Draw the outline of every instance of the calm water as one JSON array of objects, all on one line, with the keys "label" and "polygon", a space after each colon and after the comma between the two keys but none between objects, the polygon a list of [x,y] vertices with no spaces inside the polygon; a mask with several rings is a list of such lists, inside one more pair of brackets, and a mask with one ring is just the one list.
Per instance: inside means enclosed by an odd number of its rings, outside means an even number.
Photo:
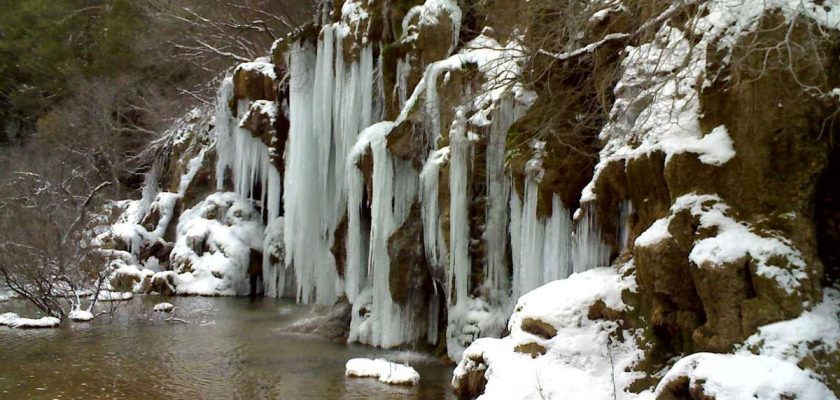
[{"label": "calm water", "polygon": [[[281,301],[263,300],[253,303],[246,299],[220,298],[163,298],[155,296],[141,296],[122,306],[114,318],[102,316],[92,323],[64,323],[59,329],[37,330],[14,330],[0,326],[0,399],[163,399],[454,399],[448,385],[453,368],[429,356],[411,352],[388,351],[332,342],[315,337],[283,333],[284,326],[309,314],[307,308]],[[374,379],[344,378],[344,363],[353,357],[382,357],[395,361],[407,361],[421,373],[421,383],[415,387],[397,387],[383,384]],[[166,300],[177,306],[174,315],[189,322],[185,324],[164,321],[170,315],[152,312],[154,304]],[[20,312],[27,306],[19,300],[0,303],[0,312]]]}]

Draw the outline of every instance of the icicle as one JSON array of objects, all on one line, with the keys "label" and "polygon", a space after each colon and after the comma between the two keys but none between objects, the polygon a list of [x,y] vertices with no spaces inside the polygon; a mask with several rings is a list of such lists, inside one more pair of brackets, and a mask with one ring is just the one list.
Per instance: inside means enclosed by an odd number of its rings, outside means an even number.
[{"label": "icicle", "polygon": [[554,280],[567,278],[570,274],[570,254],[572,247],[572,223],[570,215],[557,194],[554,194],[552,200],[552,216],[546,221],[545,234],[545,240],[543,250],[543,276],[540,284],[544,284]]},{"label": "icicle", "polygon": [[366,223],[361,218],[364,184],[362,173],[355,165],[349,165],[347,175],[349,192],[348,199],[348,229],[346,247],[345,276],[345,293],[349,302],[354,304],[367,279],[368,241],[370,230]]},{"label": "icicle", "polygon": [[441,302],[440,295],[437,290],[435,290],[429,300],[429,305],[428,320],[426,336],[427,342],[432,345],[437,345],[438,341],[439,332],[440,306]]},{"label": "icicle", "polygon": [[522,270],[522,226],[523,210],[522,203],[516,189],[512,184],[510,192],[510,199],[509,203],[510,215],[510,221],[509,228],[511,244],[512,266],[512,299],[517,299],[520,295],[519,290],[521,278],[520,273]]},{"label": "icicle", "polygon": [[633,214],[633,208],[632,201],[626,200],[621,203],[620,207],[619,246],[622,251],[627,247],[629,239],[632,221],[631,218]]},{"label": "icicle", "polygon": [[[330,250],[332,243],[331,232],[322,231],[325,199],[322,182],[317,179],[324,176],[320,168],[327,168],[319,163],[322,138],[318,136],[331,133],[315,131],[316,125],[313,120],[313,107],[316,97],[313,72],[317,73],[316,56],[311,46],[295,42],[289,52],[290,87],[289,106],[290,128],[287,149],[284,202],[286,214],[284,233],[286,266],[294,268],[297,285],[297,296],[299,301],[332,304],[337,300],[340,288],[334,258]],[[323,79],[333,79],[331,74]],[[319,123],[318,127],[326,127]]]},{"label": "icicle", "polygon": [[525,183],[526,192],[524,206],[513,190],[510,197],[511,219],[511,246],[513,258],[513,299],[548,282],[568,277],[571,271],[571,254],[573,246],[572,223],[569,212],[565,207],[557,194],[552,195],[552,214],[547,220],[540,220],[537,216],[537,209],[539,186],[528,176]]},{"label": "icicle", "polygon": [[541,282],[542,272],[542,260],[545,230],[545,226],[538,218],[537,211],[539,188],[537,183],[526,177],[524,203],[522,211],[521,230],[521,243],[520,266],[518,287],[514,288],[516,294],[523,294],[539,286]]},{"label": "icicle", "polygon": [[392,347],[400,344],[415,342],[421,334],[410,317],[413,314],[393,302],[390,291],[390,275],[391,265],[388,250],[388,240],[395,230],[402,224],[408,213],[408,208],[417,196],[418,177],[408,161],[395,160],[387,150],[387,136],[395,125],[389,122],[381,122],[368,128],[363,132],[350,157],[352,163],[359,159],[369,145],[373,158],[373,192],[371,205],[372,219],[370,239],[369,274],[369,282],[371,293],[370,316],[361,316],[354,312],[349,340],[384,347]]},{"label": "icicle", "polygon": [[609,263],[609,259],[611,251],[610,247],[603,243],[594,210],[590,208],[586,211],[581,219],[577,221],[577,226],[575,232],[575,246],[573,264],[573,272],[581,272],[593,268],[607,266]]},{"label": "icicle", "polygon": [[485,286],[490,290],[506,292],[509,287],[506,256],[507,250],[507,236],[506,231],[508,203],[508,189],[510,184],[504,172],[506,136],[508,130],[515,120],[515,113],[512,100],[508,95],[501,100],[491,124],[489,138],[486,153],[486,166],[487,203],[488,203],[485,229],[483,237],[487,245],[487,259],[485,267]]},{"label": "icicle", "polygon": [[[243,100],[237,102],[236,116],[231,112],[230,103],[233,99],[233,79],[229,76],[224,79],[217,95],[215,126],[217,161],[216,168],[217,190],[224,190],[224,182],[227,170],[230,170],[230,177],[234,186],[234,191],[242,197],[260,201],[265,214],[272,220],[279,215],[282,186],[279,174],[272,164],[268,147],[257,138],[253,137],[250,131],[242,127],[236,117],[246,118],[252,112],[266,113],[270,118],[277,118],[277,103],[265,101],[250,102]],[[261,189],[261,198],[255,198],[255,187],[258,182]]]},{"label": "icicle", "polygon": [[438,197],[440,167],[448,161],[451,149],[447,146],[430,154],[420,175],[421,198],[424,238],[424,247],[427,260],[434,270],[440,270],[443,266],[441,260],[448,259],[448,251],[442,239],[443,234],[439,216]]},{"label": "icicle", "polygon": [[216,176],[217,180],[216,187],[217,191],[223,191],[224,187],[225,171],[229,164],[230,155],[232,146],[231,141],[233,118],[229,103],[233,97],[234,86],[232,76],[227,76],[223,80],[221,85],[217,93],[215,112],[214,130],[216,138],[216,148],[218,160],[216,166]]},{"label": "icicle", "polygon": [[469,294],[468,282],[471,269],[471,262],[468,251],[469,241],[469,232],[467,188],[469,153],[469,142],[466,137],[466,120],[464,110],[459,108],[456,113],[449,135],[450,141],[451,156],[449,181],[450,187],[450,251],[449,288],[454,288],[457,296],[455,303],[460,304],[466,302]]},{"label": "icicle", "polygon": [[408,84],[408,78],[411,72],[411,66],[409,61],[398,57],[396,69],[396,80],[395,89],[399,103],[399,108],[403,108],[408,98],[408,93],[409,89]]}]

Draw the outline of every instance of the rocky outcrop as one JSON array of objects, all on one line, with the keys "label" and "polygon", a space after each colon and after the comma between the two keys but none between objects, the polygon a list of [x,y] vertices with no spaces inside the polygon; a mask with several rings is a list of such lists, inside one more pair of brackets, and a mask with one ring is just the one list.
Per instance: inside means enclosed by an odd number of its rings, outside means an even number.
[{"label": "rocky outcrop", "polygon": [[[695,353],[732,353],[768,325],[809,313],[838,280],[838,152],[834,144],[839,81],[837,20],[831,6],[814,1],[794,10],[774,2],[727,4],[721,1],[594,3],[422,0],[400,2],[347,0],[321,3],[317,19],[273,44],[270,57],[239,65],[220,87],[213,131],[198,113],[189,129],[174,135],[160,180],[177,201],[152,203],[113,235],[102,237],[103,247],[144,264],[154,257],[163,264],[147,286],[161,293],[190,292],[189,277],[201,272],[233,294],[241,272],[262,273],[267,295],[293,297],[304,302],[345,305],[350,340],[385,347],[424,343],[445,351],[459,364],[454,385],[459,396],[523,397],[497,384],[539,378],[529,394],[563,396],[580,383],[562,379],[543,383],[535,364],[562,376],[573,370],[599,390],[665,398],[726,398],[703,384],[702,367],[725,360],[754,367],[755,358],[698,356],[676,366],[673,360]],[[265,233],[227,245],[207,231],[176,229],[200,208],[205,223],[236,236],[247,226],[269,226]],[[818,380],[837,393],[829,366],[837,353],[825,350],[794,361],[795,367],[817,370]],[[221,272],[208,267],[203,257],[222,257],[236,265]],[[233,191],[223,207],[205,207],[221,188]],[[613,382],[587,373],[613,368]],[[242,202],[239,215],[228,215],[235,195]],[[135,279],[112,284],[137,287]],[[780,359],[756,349],[754,356]],[[569,345],[571,338],[589,347]],[[659,382],[671,367],[674,375]]]}]

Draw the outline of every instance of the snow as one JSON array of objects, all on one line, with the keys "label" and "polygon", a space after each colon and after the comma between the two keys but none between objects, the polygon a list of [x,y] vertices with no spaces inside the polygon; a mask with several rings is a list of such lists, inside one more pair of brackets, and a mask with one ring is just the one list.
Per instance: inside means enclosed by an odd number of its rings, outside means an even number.
[{"label": "snow", "polygon": [[504,332],[507,324],[510,307],[510,300],[505,292],[503,296],[496,292],[488,295],[488,299],[470,297],[464,302],[450,306],[447,318],[447,354],[451,360],[460,360],[466,348],[470,346],[475,340],[484,337],[497,338]]},{"label": "snow", "polygon": [[357,23],[363,20],[368,18],[368,14],[360,2],[352,1],[346,1],[342,6],[341,12],[342,16],[342,19],[352,23]]},{"label": "snow", "polygon": [[0,315],[0,326],[8,326],[12,328],[21,329],[54,328],[60,326],[60,321],[58,318],[47,316],[36,319],[23,318],[14,313],[5,313]]},{"label": "snow", "polygon": [[[519,299],[509,323],[510,335],[502,339],[484,338],[476,340],[465,352],[454,372],[453,386],[470,371],[482,371],[487,380],[485,391],[478,399],[541,399],[545,398],[628,399],[639,398],[650,393],[638,395],[626,391],[628,385],[641,374],[626,371],[644,355],[637,343],[637,331],[625,330],[620,341],[616,340],[619,324],[613,321],[591,320],[587,317],[590,305],[601,299],[609,308],[620,311],[628,309],[621,297],[622,290],[635,290],[635,278],[631,275],[626,277],[612,268],[596,268],[580,273],[573,274],[567,279],[551,282],[524,295]],[[557,334],[551,338],[544,338],[522,330],[522,321],[526,318],[535,318],[557,329]],[[546,353],[535,358],[515,351],[516,345],[535,343],[544,347]]]},{"label": "snow", "polygon": [[183,212],[177,226],[177,239],[171,255],[170,260],[175,271],[174,282],[178,294],[219,296],[243,295],[249,293],[246,276],[252,250],[262,251],[264,229],[258,213],[249,200],[243,200],[238,194],[230,192],[212,194],[192,208]]},{"label": "snow", "polygon": [[[103,290],[98,293],[97,301],[122,301],[129,300],[133,298],[133,292],[116,292]],[[91,300],[93,300],[96,295],[91,295]]]},{"label": "snow", "polygon": [[0,314],[0,326],[7,326],[9,325],[20,318],[17,314],[13,313],[4,313]]},{"label": "snow", "polygon": [[622,63],[624,72],[614,90],[616,99],[610,113],[610,121],[602,128],[601,139],[606,141],[593,177],[581,197],[581,202],[594,201],[594,185],[600,172],[608,162],[618,159],[631,159],[659,150],[665,153],[668,161],[673,155],[688,152],[697,154],[701,162],[713,165],[722,165],[735,156],[734,146],[725,126],[719,126],[706,133],[700,131],[699,120],[702,114],[699,102],[699,94],[716,79],[715,72],[706,70],[708,52],[719,52],[723,54],[721,69],[730,61],[731,52],[736,43],[749,33],[756,30],[762,17],[770,11],[777,10],[788,20],[804,17],[827,29],[840,29],[840,5],[827,6],[820,1],[806,0],[715,0],[700,2],[696,20],[683,24],[693,30],[688,34],[697,36],[689,41],[684,32],[664,23],[653,40],[635,47],[630,46],[625,49],[627,55]]},{"label": "snow", "polygon": [[90,321],[95,317],[89,310],[84,310],[77,306],[68,314],[68,318],[73,321],[79,322],[83,322]]},{"label": "snow", "polygon": [[198,155],[190,160],[188,164],[188,168],[186,173],[182,175],[179,182],[178,193],[182,195],[185,193],[193,179],[198,172],[203,163],[205,154],[207,149],[205,148],[200,151]]},{"label": "snow", "polygon": [[818,352],[836,352],[840,346],[840,290],[833,288],[825,288],[823,301],[815,306],[812,310],[804,312],[797,318],[770,324],[760,327],[757,332],[745,340],[737,353],[742,354],[751,352],[773,357],[793,363],[797,363]]},{"label": "snow", "polygon": [[[414,11],[410,10],[406,18],[415,13],[419,13],[418,27],[426,26],[433,27],[440,25],[439,17],[449,17],[452,28],[452,37],[449,51],[450,53],[457,47],[461,24],[462,12],[455,1],[451,0],[426,0],[418,11]],[[404,19],[403,26],[404,35],[408,30],[407,24]]]},{"label": "snow", "polygon": [[657,390],[657,394],[661,392],[664,385],[673,380],[684,376],[690,378],[689,387],[702,383],[704,395],[720,400],[754,399],[763,400],[774,400],[782,398],[793,398],[805,400],[814,400],[835,398],[834,394],[821,382],[809,373],[793,364],[773,357],[743,354],[727,354],[695,353],[679,360],[662,379]]},{"label": "snow", "polygon": [[270,78],[276,80],[277,78],[276,73],[275,75],[274,65],[269,62],[267,57],[261,57],[253,61],[240,64],[237,67],[237,69],[245,71],[252,71],[257,72]]},{"label": "snow", "polygon": [[[133,281],[134,283],[131,291],[135,293],[141,293],[144,289],[143,285],[145,280],[150,279],[154,272],[150,269],[141,269],[137,266],[133,264],[127,264],[122,260],[112,260],[111,265],[115,268],[109,277],[109,282],[120,281],[124,282]],[[146,264],[154,264],[156,259],[151,257]],[[112,285],[109,289],[113,289]]]},{"label": "snow", "polygon": [[[689,260],[700,268],[716,268],[749,256],[756,265],[756,274],[774,281],[788,293],[793,293],[807,277],[805,270],[806,264],[800,252],[790,244],[788,239],[763,232],[759,235],[753,227],[743,222],[738,221],[727,215],[728,207],[717,195],[700,195],[692,193],[677,198],[671,208],[669,216],[656,221],[636,239],[635,245],[642,247],[651,246],[671,237],[668,228],[673,215],[683,210],[687,210],[698,219],[700,224],[698,228],[717,233],[711,236],[696,241],[689,255]],[[781,257],[788,264],[780,266],[773,262],[776,257]]]},{"label": "snow", "polygon": [[[122,257],[125,262],[131,264],[137,264],[137,258],[142,247],[156,242],[162,239],[167,227],[174,215],[174,209],[181,194],[166,192],[156,192],[151,199],[140,201],[132,201],[120,217],[117,222],[109,226],[108,230],[99,234],[94,238],[93,243],[100,246],[112,239],[125,244],[128,252],[123,252],[116,250],[104,250],[113,256]],[[157,224],[150,231],[141,224],[144,216],[156,211],[159,216]],[[146,206],[139,203],[149,201]]]},{"label": "snow", "polygon": [[819,375],[815,372],[798,366],[802,362],[819,353],[836,352],[840,343],[840,289],[825,287],[823,301],[796,318],[762,326],[731,354],[696,353],[679,360],[662,379],[656,392],[660,393],[668,382],[681,377],[689,377],[691,386],[702,381],[704,393],[719,400],[738,399],[773,399],[786,398],[809,399],[831,399],[837,397],[824,385],[829,377]]},{"label": "snow", "polygon": [[[262,273],[262,277],[264,284],[264,292],[266,297],[282,297],[284,294],[286,275],[286,269],[283,263],[285,258],[285,253],[283,237],[284,227],[284,217],[279,217],[269,222],[265,230],[262,249],[263,257],[262,265],[263,269]],[[272,261],[273,257],[277,262]]]},{"label": "snow", "polygon": [[156,304],[153,309],[156,312],[171,312],[174,308],[174,306],[170,303],[166,302],[162,302],[157,304]]},{"label": "snow", "polygon": [[350,360],[346,364],[346,376],[353,377],[370,377],[377,378],[380,382],[397,385],[415,385],[419,382],[420,376],[415,369],[406,364],[398,364],[382,359],[355,358]]}]

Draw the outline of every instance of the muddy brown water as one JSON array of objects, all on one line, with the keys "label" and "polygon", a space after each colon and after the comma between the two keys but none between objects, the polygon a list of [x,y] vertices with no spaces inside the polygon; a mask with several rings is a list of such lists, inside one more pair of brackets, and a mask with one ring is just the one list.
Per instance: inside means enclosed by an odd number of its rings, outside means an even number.
[{"label": "muddy brown water", "polygon": [[[0,326],[0,399],[450,399],[454,399],[449,386],[452,367],[428,355],[414,352],[386,350],[334,342],[311,336],[284,333],[284,327],[301,318],[311,316],[309,308],[285,301],[264,299],[253,301],[237,298],[217,298],[140,296],[121,305],[114,317],[101,316],[91,323],[64,322],[60,328],[40,330],[17,330]],[[384,358],[412,365],[421,375],[420,384],[414,387],[389,386],[370,378],[348,378],[343,375],[346,360],[356,357]],[[17,312],[25,316],[35,316],[34,312],[20,299],[0,303],[0,312]],[[173,314],[188,323],[165,321],[171,315],[153,312],[153,306],[160,301],[172,302],[177,308]]]}]

